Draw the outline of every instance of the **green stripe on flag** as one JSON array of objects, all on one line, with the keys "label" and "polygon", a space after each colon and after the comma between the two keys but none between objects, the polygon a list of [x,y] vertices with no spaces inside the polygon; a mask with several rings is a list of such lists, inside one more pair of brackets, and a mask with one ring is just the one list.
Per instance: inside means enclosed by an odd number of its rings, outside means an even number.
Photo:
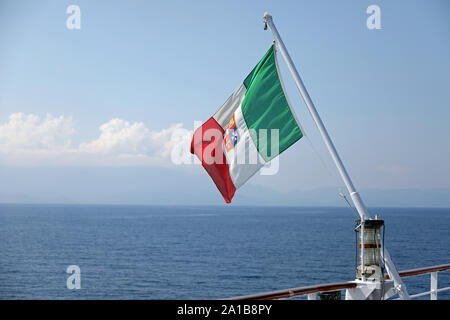
[{"label": "green stripe on flag", "polygon": [[[252,133],[252,138],[255,143],[258,151],[265,161],[269,161],[288,148],[302,137],[303,135],[291,110],[285,96],[281,82],[279,78],[275,57],[274,46],[271,47],[257,65],[243,82],[247,90],[245,97],[242,103],[242,112],[248,128],[255,131],[259,136],[259,129],[267,129],[267,139],[259,139]],[[279,129],[279,149],[277,154],[271,154],[272,146],[270,134],[272,129]]]}]

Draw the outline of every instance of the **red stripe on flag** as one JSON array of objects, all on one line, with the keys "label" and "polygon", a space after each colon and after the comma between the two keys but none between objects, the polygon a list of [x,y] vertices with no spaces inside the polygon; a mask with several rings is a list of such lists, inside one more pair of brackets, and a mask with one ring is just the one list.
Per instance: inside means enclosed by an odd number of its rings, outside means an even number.
[{"label": "red stripe on flag", "polygon": [[[224,130],[212,116],[211,118],[195,131],[191,143],[191,153],[195,154],[200,160],[203,166],[213,180],[226,202],[230,203],[235,193],[236,189],[230,177],[229,168],[222,146]],[[217,130],[216,133],[220,133],[220,138],[217,139],[213,136],[219,136],[219,134],[215,135],[213,131],[208,132],[208,130]],[[216,157],[216,152],[220,153]]]}]

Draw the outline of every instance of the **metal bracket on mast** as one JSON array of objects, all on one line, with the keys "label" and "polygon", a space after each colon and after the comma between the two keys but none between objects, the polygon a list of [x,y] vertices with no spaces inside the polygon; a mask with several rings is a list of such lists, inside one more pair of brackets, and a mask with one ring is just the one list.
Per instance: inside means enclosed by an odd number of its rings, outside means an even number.
[{"label": "metal bracket on mast", "polygon": [[[287,50],[273,22],[272,16],[265,12],[263,18],[265,31],[269,27],[271,31],[296,85],[308,109],[335,164],[345,184],[356,209],[360,216],[362,224],[360,233],[364,233],[364,223],[370,216],[359,194],[356,190],[332,141],[315,107]],[[390,277],[394,282],[396,287],[399,292],[400,298],[405,299],[409,299],[409,295],[404,284],[399,275],[385,247],[384,249],[384,257],[386,264],[386,268]],[[361,243],[362,257],[361,270],[364,270],[364,243]]]}]

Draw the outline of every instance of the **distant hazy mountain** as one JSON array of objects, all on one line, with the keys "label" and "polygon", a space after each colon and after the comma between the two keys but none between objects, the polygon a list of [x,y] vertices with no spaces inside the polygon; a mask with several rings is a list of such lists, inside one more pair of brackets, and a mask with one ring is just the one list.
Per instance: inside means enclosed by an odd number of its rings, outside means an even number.
[{"label": "distant hazy mountain", "polygon": [[[210,178],[204,172],[200,174],[187,170],[136,167],[136,168],[6,168],[0,168],[0,203],[61,203],[88,204],[92,203],[103,204],[148,204],[171,205],[185,204],[196,205],[202,204],[211,205],[226,205]],[[311,206],[346,206],[344,200],[338,196],[338,187],[330,187],[292,192],[282,192],[263,187],[250,184],[246,184],[237,191],[233,204],[238,205],[288,205]],[[359,191],[368,206],[377,207],[383,206],[422,207],[450,207],[450,189],[397,189],[393,190],[371,189],[364,189]]]}]

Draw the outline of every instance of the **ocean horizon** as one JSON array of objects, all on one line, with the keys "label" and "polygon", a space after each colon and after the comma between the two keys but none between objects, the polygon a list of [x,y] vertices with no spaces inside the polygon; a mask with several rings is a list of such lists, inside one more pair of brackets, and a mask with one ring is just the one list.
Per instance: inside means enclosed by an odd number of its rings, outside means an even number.
[{"label": "ocean horizon", "polygon": [[[308,285],[355,280],[355,225],[356,215],[349,207],[237,206],[181,206],[116,205],[17,204],[0,204],[0,299],[217,299]],[[450,208],[385,208],[369,208],[372,215],[378,214],[385,222],[385,243],[398,269],[403,270],[449,263]],[[403,278],[411,294],[429,290],[430,275]],[[66,272],[68,266],[79,266],[81,289],[67,289],[67,279],[72,275]],[[450,286],[450,272],[440,272],[439,287]],[[449,292],[438,293],[439,299],[450,299]]]}]

